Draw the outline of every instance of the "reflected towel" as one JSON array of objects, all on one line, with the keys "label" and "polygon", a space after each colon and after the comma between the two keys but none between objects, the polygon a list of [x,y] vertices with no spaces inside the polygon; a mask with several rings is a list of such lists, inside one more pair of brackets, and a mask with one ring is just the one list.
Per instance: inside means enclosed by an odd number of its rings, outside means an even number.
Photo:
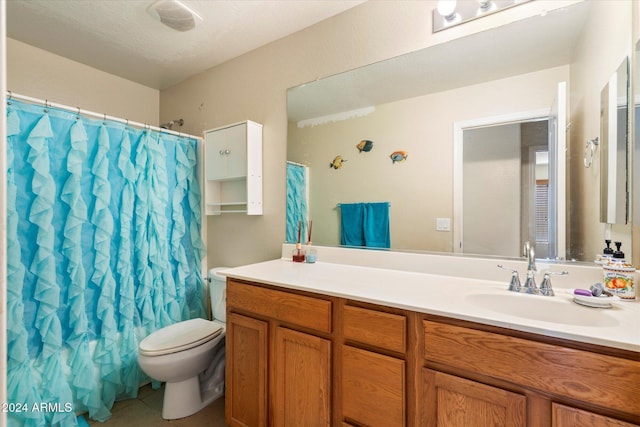
[{"label": "reflected towel", "polygon": [[365,241],[365,246],[369,247],[384,248],[390,248],[389,212],[389,203],[385,202],[379,203],[364,203],[364,213],[363,226]]},{"label": "reflected towel", "polygon": [[364,203],[345,204],[340,204],[341,216],[341,245],[350,246],[365,246],[364,229]]},{"label": "reflected towel", "polygon": [[389,213],[389,202],[381,202],[379,203],[366,203],[340,204],[341,214],[341,245],[350,246],[359,246],[383,248],[390,248]]}]

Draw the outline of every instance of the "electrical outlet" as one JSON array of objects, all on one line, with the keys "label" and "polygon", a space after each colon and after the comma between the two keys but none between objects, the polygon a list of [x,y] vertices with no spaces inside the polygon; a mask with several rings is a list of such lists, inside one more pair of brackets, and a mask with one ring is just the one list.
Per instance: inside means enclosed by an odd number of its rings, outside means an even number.
[{"label": "electrical outlet", "polygon": [[437,218],[436,221],[436,231],[450,231],[450,218]]}]

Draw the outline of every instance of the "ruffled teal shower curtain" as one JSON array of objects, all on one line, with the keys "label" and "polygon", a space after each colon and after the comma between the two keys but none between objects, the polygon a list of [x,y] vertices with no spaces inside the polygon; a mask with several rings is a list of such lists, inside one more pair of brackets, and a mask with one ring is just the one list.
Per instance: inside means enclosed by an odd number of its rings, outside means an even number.
[{"label": "ruffled teal shower curtain", "polygon": [[293,162],[287,162],[286,167],[287,188],[286,189],[286,243],[296,243],[298,236],[298,228],[301,224],[301,237],[302,243],[306,243],[306,239],[302,237],[307,235],[308,204],[307,199],[307,167]]},{"label": "ruffled teal shower curtain", "polygon": [[110,417],[110,409],[116,399],[135,397],[140,383],[146,380],[137,365],[138,342],[154,330],[178,321],[206,315],[201,263],[205,248],[201,239],[200,191],[196,175],[196,140],[143,129],[134,129],[117,122],[88,119],[67,111],[12,100],[7,108],[8,181],[7,186],[7,365],[9,426],[76,426],[75,412],[86,411],[92,419],[103,421]]}]

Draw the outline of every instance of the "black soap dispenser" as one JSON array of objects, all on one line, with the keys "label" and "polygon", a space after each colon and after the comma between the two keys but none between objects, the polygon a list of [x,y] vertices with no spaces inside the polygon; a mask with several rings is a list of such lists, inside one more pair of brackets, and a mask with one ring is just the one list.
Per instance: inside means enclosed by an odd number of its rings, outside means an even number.
[{"label": "black soap dispenser", "polygon": [[614,252],[613,248],[610,247],[611,241],[610,239],[605,239],[606,246],[603,250],[603,253],[598,255],[595,262],[599,264],[605,264],[607,263],[613,258]]},{"label": "black soap dispenser", "polygon": [[624,252],[621,251],[621,248],[622,242],[615,242],[616,249],[613,253],[613,259],[618,262],[624,262],[625,260],[625,256]]}]

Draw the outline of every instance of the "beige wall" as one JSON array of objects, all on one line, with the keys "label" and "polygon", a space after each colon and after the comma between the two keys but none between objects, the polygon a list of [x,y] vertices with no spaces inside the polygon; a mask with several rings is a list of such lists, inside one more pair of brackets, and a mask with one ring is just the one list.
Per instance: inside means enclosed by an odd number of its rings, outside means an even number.
[{"label": "beige wall", "polygon": [[[604,225],[599,222],[600,156],[598,150],[591,167],[587,169],[583,164],[585,141],[599,136],[600,126],[600,94],[611,75],[613,75],[625,57],[631,54],[631,44],[632,6],[630,1],[619,1],[614,8],[606,1],[595,1],[591,14],[584,27],[582,40],[576,51],[576,56],[571,68],[571,121],[568,169],[570,173],[569,188],[569,199],[573,202],[567,206],[567,214],[571,220],[568,225],[569,235],[568,246],[568,254],[576,258],[589,259],[604,249]],[[624,225],[615,225],[612,231],[612,239],[622,241],[627,250],[631,251],[630,226]],[[606,29],[601,26],[602,21],[611,23]]]},{"label": "beige wall", "polygon": [[159,91],[104,72],[12,39],[7,39],[7,89],[16,93],[53,102],[156,126],[158,125],[160,95]]},{"label": "beige wall", "polygon": [[211,217],[207,219],[208,266],[234,266],[278,257],[285,234],[285,170],[287,134],[286,93],[287,88],[330,75],[399,55],[494,26],[548,9],[574,2],[536,1],[433,35],[431,33],[431,13],[437,4],[435,0],[423,1],[373,1],[364,3],[341,14],[207,71],[161,92],[161,121],[182,116],[185,120],[185,132],[199,134],[204,130],[248,119],[264,124],[264,215],[260,217],[233,215]]},{"label": "beige wall", "polygon": [[249,119],[263,124],[263,171],[264,215],[257,217],[230,214],[207,218],[208,266],[234,266],[278,257],[285,234],[285,171],[287,136],[286,93],[287,88],[322,77],[400,54],[421,47],[420,43],[427,35],[428,2],[368,2],[362,5],[312,27],[235,59],[161,92],[161,120],[172,117],[184,117],[186,131],[194,134],[223,125]]},{"label": "beige wall", "polygon": [[[436,217],[453,218],[453,126],[455,122],[550,108],[556,94],[558,82],[568,80],[570,67],[565,66],[376,106],[375,112],[362,117],[310,127],[298,128],[294,122],[289,124],[287,159],[310,166],[311,187],[310,214],[314,224],[314,242],[320,244],[339,245],[339,214],[334,207],[341,202],[391,201],[391,240],[392,248],[451,252],[453,248],[452,232],[435,231]],[[389,155],[395,150],[406,150],[409,154],[407,162],[392,164]],[[358,153],[355,146],[362,138],[374,141],[374,149],[368,153]],[[492,253],[515,256],[519,253],[519,238],[509,239],[511,247],[507,250]],[[348,160],[340,170],[329,169],[329,164],[336,155],[341,155]],[[465,248],[465,252],[476,253],[473,248]],[[519,230],[519,220],[515,227]]]}]

